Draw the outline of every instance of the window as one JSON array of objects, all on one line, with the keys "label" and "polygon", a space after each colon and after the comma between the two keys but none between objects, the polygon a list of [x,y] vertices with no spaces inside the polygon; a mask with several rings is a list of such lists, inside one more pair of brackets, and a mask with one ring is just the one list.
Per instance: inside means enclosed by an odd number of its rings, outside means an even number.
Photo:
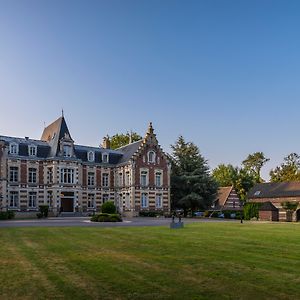
[{"label": "window", "polygon": [[155,176],[155,184],[157,187],[161,187],[162,185],[162,173],[160,171],[156,171]]},{"label": "window", "polygon": [[88,153],[87,157],[89,162],[94,162],[95,158],[95,153],[92,151],[88,152]]},{"label": "window", "polygon": [[36,156],[37,154],[37,147],[33,145],[29,146],[28,147],[28,152],[29,156]]},{"label": "window", "polygon": [[148,162],[151,163],[155,163],[155,152],[153,151],[149,151],[148,154]]},{"label": "window", "polygon": [[102,156],[102,162],[104,163],[108,163],[109,161],[109,155],[107,153],[103,153]]},{"label": "window", "polygon": [[63,148],[63,156],[66,157],[71,157],[72,155],[72,147],[69,145],[64,145]]},{"label": "window", "polygon": [[18,170],[20,169],[17,167],[10,167],[10,172],[9,176],[10,182],[18,182],[19,172]]},{"label": "window", "polygon": [[156,208],[161,208],[162,206],[162,195],[160,194],[156,194]]},{"label": "window", "polygon": [[29,192],[28,203],[28,207],[31,208],[36,208],[37,193],[35,192]]},{"label": "window", "polygon": [[108,187],[109,185],[109,174],[107,173],[103,173],[102,176],[102,186],[104,187]]},{"label": "window", "polygon": [[72,184],[74,183],[74,169],[63,168],[62,170],[61,168],[61,183]]},{"label": "window", "polygon": [[144,170],[141,171],[140,180],[140,185],[143,186],[147,186],[148,184],[148,171]]},{"label": "window", "polygon": [[107,194],[103,194],[102,199],[103,199],[103,203],[107,202],[109,199],[109,195]]},{"label": "window", "polygon": [[36,183],[37,181],[37,169],[35,168],[29,168],[28,171],[28,182],[31,183]]},{"label": "window", "polygon": [[254,196],[259,196],[261,192],[262,191],[256,191],[254,194]]},{"label": "window", "polygon": [[48,167],[47,170],[47,183],[49,184],[53,183],[53,169],[52,167]]},{"label": "window", "polygon": [[95,173],[93,172],[88,172],[88,178],[87,183],[88,181],[88,186],[94,186],[95,184]]},{"label": "window", "polygon": [[93,194],[88,194],[88,202],[87,204],[88,208],[94,208],[95,206],[95,195]]},{"label": "window", "polygon": [[12,154],[17,155],[18,153],[18,149],[19,151],[18,146],[19,145],[15,143],[11,143],[9,147],[9,151],[11,155]]},{"label": "window", "polygon": [[125,175],[125,185],[128,186],[130,185],[130,173],[128,170]]},{"label": "window", "polygon": [[16,208],[18,207],[19,197],[19,193],[16,191],[11,191],[9,194],[9,207],[12,208]]},{"label": "window", "polygon": [[124,174],[120,173],[118,175],[118,183],[119,187],[122,187],[123,185],[123,175]]},{"label": "window", "polygon": [[130,194],[128,193],[126,193],[125,198],[125,206],[128,210],[130,207]]},{"label": "window", "polygon": [[141,198],[141,207],[144,208],[148,207],[148,194],[144,193],[142,193]]}]

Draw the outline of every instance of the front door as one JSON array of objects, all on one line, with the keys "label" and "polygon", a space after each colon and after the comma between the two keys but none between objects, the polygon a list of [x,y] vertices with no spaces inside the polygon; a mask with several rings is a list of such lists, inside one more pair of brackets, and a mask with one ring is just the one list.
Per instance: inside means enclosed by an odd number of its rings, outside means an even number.
[{"label": "front door", "polygon": [[64,212],[72,212],[74,211],[73,202],[73,198],[62,198],[61,201],[61,211]]}]

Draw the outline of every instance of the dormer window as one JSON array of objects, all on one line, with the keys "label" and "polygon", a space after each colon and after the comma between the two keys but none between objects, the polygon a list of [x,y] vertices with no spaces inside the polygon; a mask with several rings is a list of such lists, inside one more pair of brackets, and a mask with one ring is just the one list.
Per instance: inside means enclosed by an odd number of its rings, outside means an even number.
[{"label": "dormer window", "polygon": [[33,145],[29,145],[31,146],[28,146],[28,152],[29,156],[36,156],[37,154],[37,147]]},{"label": "dormer window", "polygon": [[155,157],[156,155],[154,151],[149,151],[148,154],[148,163],[155,163]]},{"label": "dormer window", "polygon": [[89,151],[87,154],[87,158],[89,162],[94,162],[95,158],[95,153],[93,151]]},{"label": "dormer window", "polygon": [[63,148],[63,156],[66,157],[71,157],[72,155],[72,147],[69,145],[64,145]]},{"label": "dormer window", "polygon": [[10,154],[16,155],[18,154],[18,150],[19,150],[18,144],[14,143],[11,143],[9,146],[9,150]]},{"label": "dormer window", "polygon": [[103,153],[102,156],[102,162],[104,163],[108,163],[109,161],[109,155],[107,153]]}]

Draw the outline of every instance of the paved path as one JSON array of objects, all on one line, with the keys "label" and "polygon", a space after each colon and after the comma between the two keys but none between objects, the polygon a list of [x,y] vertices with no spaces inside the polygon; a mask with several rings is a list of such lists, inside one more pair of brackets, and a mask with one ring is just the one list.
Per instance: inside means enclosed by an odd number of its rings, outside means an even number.
[{"label": "paved path", "polygon": [[[90,222],[90,218],[82,217],[66,217],[64,218],[58,218],[38,219],[22,220],[18,220],[0,221],[0,228],[15,227],[106,227],[147,226],[168,226],[172,219],[168,218],[157,218],[139,217],[127,219],[124,219],[123,222],[109,223],[111,222],[102,223],[94,222]],[[236,220],[210,219],[184,219],[182,220],[184,223],[207,222],[240,222]]]}]

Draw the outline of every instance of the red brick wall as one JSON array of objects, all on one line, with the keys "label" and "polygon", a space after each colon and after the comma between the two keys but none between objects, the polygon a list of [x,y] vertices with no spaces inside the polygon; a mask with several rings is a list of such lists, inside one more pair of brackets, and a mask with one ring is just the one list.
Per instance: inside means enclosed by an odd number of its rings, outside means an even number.
[{"label": "red brick wall", "polygon": [[99,167],[97,167],[96,172],[96,183],[97,187],[101,187],[101,168]]},{"label": "red brick wall", "polygon": [[[136,163],[135,181],[135,185],[138,186],[140,185],[140,169],[143,168],[148,168],[149,170],[149,186],[154,186],[155,182],[155,169],[161,169],[163,172],[163,183],[162,187],[167,187],[168,185],[168,170],[167,161],[163,156],[163,155],[160,150],[150,146],[146,146],[139,157],[137,158]],[[150,150],[151,150],[155,151],[156,155],[156,163],[147,163],[148,159],[147,155]],[[143,156],[145,156],[145,164],[143,161]],[[157,163],[158,159],[159,157],[159,163]]]},{"label": "red brick wall", "polygon": [[274,211],[259,211],[259,219],[265,221],[278,221],[279,215],[278,217],[278,212]]},{"label": "red brick wall", "polygon": [[21,163],[21,172],[20,170],[21,174],[20,172],[21,178],[21,183],[23,184],[27,184],[27,162],[22,160]]}]

